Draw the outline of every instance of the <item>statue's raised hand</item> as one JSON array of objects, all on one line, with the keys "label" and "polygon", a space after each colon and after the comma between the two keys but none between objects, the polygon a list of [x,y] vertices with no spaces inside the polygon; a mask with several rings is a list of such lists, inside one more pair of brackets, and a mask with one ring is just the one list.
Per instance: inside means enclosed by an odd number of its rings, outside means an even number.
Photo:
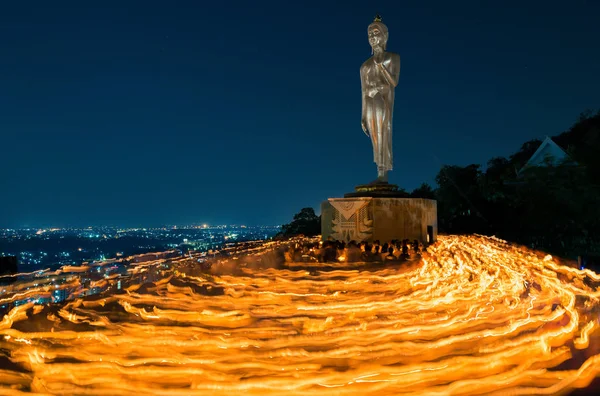
[{"label": "statue's raised hand", "polygon": [[363,118],[361,121],[361,126],[363,130],[364,133],[369,137],[370,137],[369,131],[368,131],[366,119]]}]

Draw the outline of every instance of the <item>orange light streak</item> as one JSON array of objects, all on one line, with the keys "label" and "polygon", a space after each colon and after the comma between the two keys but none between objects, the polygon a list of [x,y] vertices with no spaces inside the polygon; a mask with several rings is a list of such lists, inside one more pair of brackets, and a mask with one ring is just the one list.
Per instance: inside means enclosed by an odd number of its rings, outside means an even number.
[{"label": "orange light streak", "polygon": [[[550,256],[509,244],[496,238],[477,236],[445,236],[428,249],[420,263],[387,266],[341,261],[329,264],[327,272],[317,263],[291,263],[282,268],[263,269],[247,264],[262,257],[259,248],[230,260],[222,258],[210,275],[201,272],[184,259],[177,259],[152,282],[124,284],[122,290],[91,297],[77,298],[59,306],[26,304],[12,309],[0,322],[0,347],[16,369],[0,371],[0,393],[28,391],[44,394],[117,395],[212,395],[237,392],[251,395],[362,394],[468,395],[487,394],[566,394],[572,389],[586,387],[600,372],[600,346],[598,336],[600,305],[600,276],[592,271],[569,268]],[[159,261],[129,268],[131,279],[156,271]],[[9,301],[44,291],[44,285],[5,299]],[[92,283],[103,288],[115,284],[116,276]],[[66,286],[79,284],[75,278]]]}]

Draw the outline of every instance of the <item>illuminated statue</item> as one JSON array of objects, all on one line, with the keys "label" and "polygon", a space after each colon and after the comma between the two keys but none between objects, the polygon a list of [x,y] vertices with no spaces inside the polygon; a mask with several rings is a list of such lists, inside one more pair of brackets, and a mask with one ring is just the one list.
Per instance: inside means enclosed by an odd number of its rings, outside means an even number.
[{"label": "illuminated statue", "polygon": [[394,90],[398,83],[400,68],[400,55],[385,51],[388,38],[388,27],[381,22],[381,18],[378,15],[368,28],[368,39],[372,49],[373,56],[364,62],[360,69],[362,96],[362,112],[361,125],[363,130],[371,139],[373,147],[374,160],[378,168],[378,175],[377,182],[387,182],[387,173],[393,168],[392,143],[392,120],[394,101]]}]

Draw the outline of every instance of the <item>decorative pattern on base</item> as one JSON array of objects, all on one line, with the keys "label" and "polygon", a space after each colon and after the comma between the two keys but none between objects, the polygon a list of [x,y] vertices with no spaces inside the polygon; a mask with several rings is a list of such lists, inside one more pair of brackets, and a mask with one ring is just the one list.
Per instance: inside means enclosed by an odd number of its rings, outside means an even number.
[{"label": "decorative pattern on base", "polygon": [[328,200],[335,211],[332,222],[332,233],[331,237],[337,240],[348,242],[351,241],[361,242],[367,240],[371,237],[373,229],[373,217],[371,199],[366,199],[361,199],[351,200],[345,199],[341,200],[331,199]]}]

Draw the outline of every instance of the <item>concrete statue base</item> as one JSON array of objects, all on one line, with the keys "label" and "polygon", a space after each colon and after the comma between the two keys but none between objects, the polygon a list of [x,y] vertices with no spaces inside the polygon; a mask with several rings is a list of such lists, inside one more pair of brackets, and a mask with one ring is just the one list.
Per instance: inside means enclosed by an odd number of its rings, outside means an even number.
[{"label": "concrete statue base", "polygon": [[434,242],[437,237],[437,201],[428,199],[414,198],[362,197],[348,197],[344,198],[331,198],[321,204],[322,226],[322,240],[332,239],[348,242],[353,240],[357,242],[378,240],[383,243],[393,240],[417,240],[426,244]]}]

